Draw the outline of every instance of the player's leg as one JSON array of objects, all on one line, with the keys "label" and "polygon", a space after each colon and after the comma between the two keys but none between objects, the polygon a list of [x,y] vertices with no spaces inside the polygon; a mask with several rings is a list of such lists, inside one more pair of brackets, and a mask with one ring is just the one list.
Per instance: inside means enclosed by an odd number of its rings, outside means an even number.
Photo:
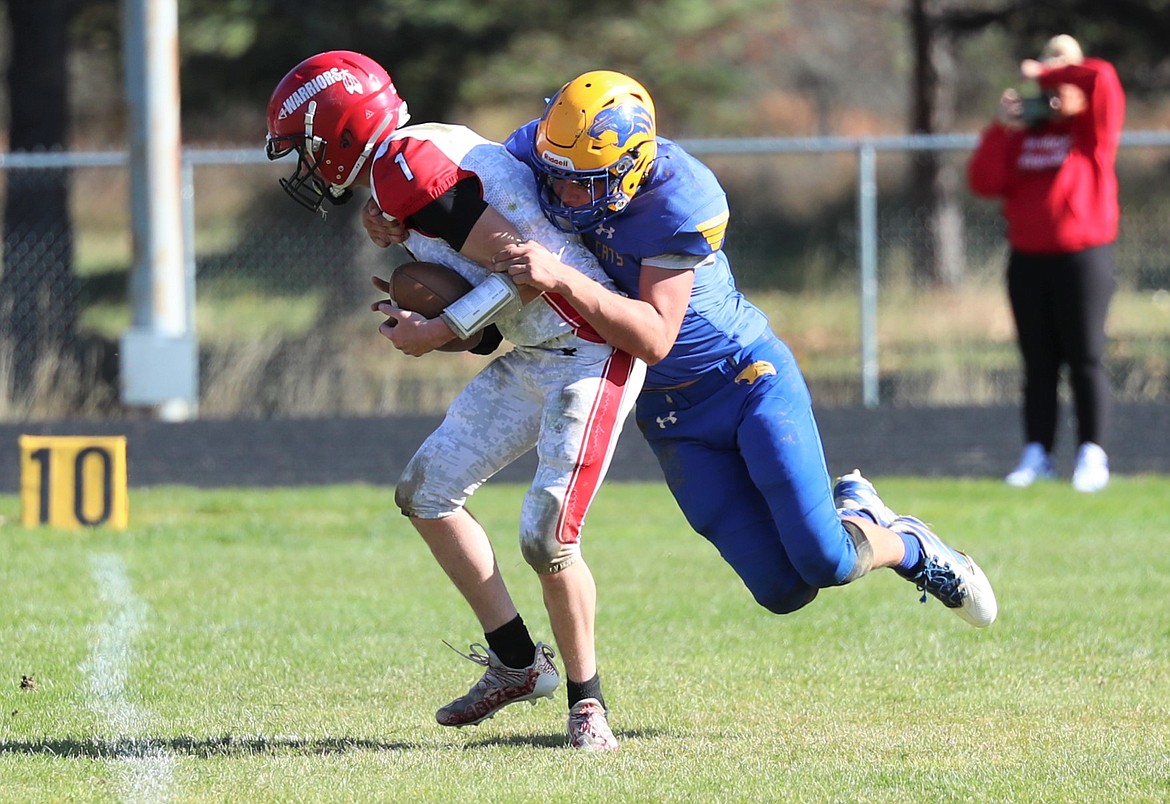
[{"label": "player's leg", "polygon": [[[752,481],[738,448],[737,429],[741,396],[727,378],[723,388],[711,396],[707,388],[695,397],[686,391],[644,393],[638,402],[636,423],[657,458],[670,491],[691,527],[709,541],[743,582],[759,605],[777,614],[792,612],[808,604],[817,595],[817,588],[807,583],[797,572],[780,539],[771,509]],[[726,406],[719,397],[728,398]]]},{"label": "player's leg", "polygon": [[644,366],[623,353],[580,343],[571,356],[550,350],[533,355],[532,373],[544,380],[545,406],[537,447],[538,467],[521,511],[521,546],[524,556],[540,577],[545,604],[567,676],[570,745],[590,750],[611,750],[618,747],[606,720],[595,649],[596,584],[580,552],[580,534],[584,519],[610,464],[620,431],[641,385]]},{"label": "player's leg", "polygon": [[854,523],[874,545],[884,539],[901,538],[904,548],[896,560],[883,562],[875,558],[874,567],[889,567],[914,584],[923,594],[920,601],[925,602],[929,593],[967,622],[978,627],[990,625],[997,617],[997,603],[993,589],[984,572],[968,555],[951,547],[940,539],[930,527],[915,517],[900,516],[882,501],[872,483],[862,476],[858,469],[838,479],[834,487],[834,500],[843,519]]},{"label": "player's leg", "polygon": [[732,377],[707,375],[691,386],[676,390],[644,392],[637,403],[637,425],[658,460],[668,487],[691,527],[709,541],[744,583],[758,604],[778,615],[796,610],[814,600],[818,590],[798,574],[782,543],[769,504],[754,485],[740,452],[738,428],[743,397],[749,385],[736,386]]},{"label": "player's leg", "polygon": [[883,539],[875,538],[872,544],[857,541],[842,523],[833,499],[822,443],[805,382],[790,351],[778,339],[757,346],[751,357],[774,365],[774,372],[761,377],[750,387],[736,386],[737,403],[729,398],[724,404],[736,404],[742,412],[737,436],[741,455],[751,482],[765,499],[783,545],[796,570],[807,583],[818,588],[840,585],[865,574],[871,567],[875,550],[881,546]]},{"label": "player's leg", "polygon": [[[802,498],[828,496],[827,476],[820,482],[825,488],[815,493],[808,487],[779,493],[777,484],[772,484],[774,499],[765,500],[740,457],[726,450],[714,450],[687,439],[651,441],[678,501],[690,524],[718,548],[722,557],[733,567],[761,605],[778,614],[794,611],[812,601],[821,587],[851,582],[865,574],[871,567],[894,567],[922,591],[937,598],[968,622],[981,627],[991,624],[997,611],[994,593],[984,573],[968,556],[944,544],[924,523],[911,517],[898,517],[886,528],[848,512],[843,519],[835,511],[826,514],[823,504],[800,509]],[[703,488],[685,481],[688,476],[709,478]],[[915,549],[912,566],[901,567],[910,545]],[[799,570],[787,549],[793,543],[801,561]],[[774,460],[779,452],[761,451],[762,460]],[[815,513],[812,517],[800,515],[801,510]],[[749,443],[766,443],[762,438]]]},{"label": "player's leg", "polygon": [[585,560],[581,558],[555,572],[540,574],[540,579],[545,607],[548,611],[551,628],[568,678],[574,683],[584,683],[597,675],[597,663],[594,648],[595,634],[596,584]]},{"label": "player's leg", "polygon": [[768,502],[786,552],[802,578],[812,586],[823,587],[853,582],[875,567],[892,567],[976,626],[987,626],[996,616],[995,596],[983,572],[969,557],[947,546],[926,525],[911,517],[896,517],[859,473],[852,485],[854,506],[846,506],[832,492],[818,428],[807,389],[791,352],[777,339],[754,347],[750,360],[766,360],[776,371],[764,373],[748,388],[735,388],[748,396],[740,406],[743,412],[739,435],[742,455],[753,482]]},{"label": "player's leg", "polygon": [[587,564],[583,558],[557,572],[540,575],[545,604],[555,638],[564,662],[569,712],[567,728],[570,747],[587,750],[616,750],[619,744],[608,722],[608,712],[598,668],[595,643],[596,584]]},{"label": "player's leg", "polygon": [[501,575],[489,538],[480,524],[464,507],[448,516],[437,519],[411,518],[411,522],[428,546],[440,566],[469,605],[486,634],[503,626],[515,618],[518,614]]},{"label": "player's leg", "polygon": [[409,463],[396,490],[396,502],[422,536],[438,562],[471,607],[483,629],[487,646],[473,645],[470,654],[460,654],[486,668],[482,678],[465,694],[436,712],[438,723],[455,726],[472,725],[490,717],[507,704],[550,696],[559,682],[550,649],[532,640],[507,591],[486,531],[464,507],[468,498],[489,477],[528,450],[535,441],[540,416],[539,396],[516,377],[512,359],[496,359],[468,385],[452,404],[442,424],[424,442]]},{"label": "player's leg", "polygon": [[540,420],[539,398],[521,383],[515,381],[509,361],[502,359],[491,363],[456,397],[439,427],[425,440],[408,463],[394,493],[397,505],[421,534],[440,565],[467,600],[486,632],[516,616],[496,564],[494,553],[485,530],[464,507],[468,499],[483,482],[534,445]]},{"label": "player's leg", "polygon": [[715,547],[724,561],[735,571],[758,604],[776,614],[791,613],[810,603],[817,596],[818,588],[808,583],[795,568],[784,547],[768,504],[753,484],[740,455],[733,450],[713,448],[686,437],[650,440],[651,447],[664,471],[671,492],[691,527]]}]

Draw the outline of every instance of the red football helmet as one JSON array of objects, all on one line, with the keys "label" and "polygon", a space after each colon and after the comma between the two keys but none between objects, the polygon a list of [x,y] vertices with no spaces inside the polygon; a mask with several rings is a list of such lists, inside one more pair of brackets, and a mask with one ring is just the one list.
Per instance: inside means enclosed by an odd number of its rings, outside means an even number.
[{"label": "red football helmet", "polygon": [[359,53],[348,51],[329,51],[308,58],[295,67],[279,82],[268,103],[266,153],[273,161],[296,151],[298,155],[297,167],[290,177],[280,181],[282,187],[294,200],[313,211],[319,210],[325,198],[338,205],[351,197],[349,186],[357,177],[370,154],[381,138],[406,123],[409,118],[406,103],[400,98],[388,73],[375,61]]}]

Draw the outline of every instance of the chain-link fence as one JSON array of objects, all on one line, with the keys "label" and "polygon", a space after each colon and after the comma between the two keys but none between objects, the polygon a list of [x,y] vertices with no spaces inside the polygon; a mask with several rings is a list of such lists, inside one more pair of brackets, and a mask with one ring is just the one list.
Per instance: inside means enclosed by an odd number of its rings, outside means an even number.
[{"label": "chain-link fence", "polygon": [[[684,143],[715,169],[727,189],[733,215],[726,247],[743,290],[763,308],[800,358],[819,406],[1013,404],[1020,393],[1018,361],[1003,281],[1006,251],[997,204],[970,196],[962,174],[972,140],[908,138],[881,142],[830,140],[708,141]],[[386,273],[403,256],[370,245],[357,219],[358,203],[335,209],[323,220],[285,198],[276,181],[290,166],[267,163],[257,150],[189,153],[187,157],[196,278],[196,333],[200,346],[198,411],[203,418],[439,412],[486,359],[457,353],[405,358],[378,335],[369,276]],[[131,320],[128,290],[133,260],[127,160],[124,154],[61,154],[22,161],[21,155],[0,155],[0,201],[4,209],[3,271],[0,286],[0,420],[140,416],[118,400],[118,342]],[[1119,292],[1111,310],[1109,367],[1119,400],[1170,400],[1170,133],[1129,133],[1121,150],[1122,230],[1117,246]],[[859,203],[859,186],[873,190],[871,208]]]}]

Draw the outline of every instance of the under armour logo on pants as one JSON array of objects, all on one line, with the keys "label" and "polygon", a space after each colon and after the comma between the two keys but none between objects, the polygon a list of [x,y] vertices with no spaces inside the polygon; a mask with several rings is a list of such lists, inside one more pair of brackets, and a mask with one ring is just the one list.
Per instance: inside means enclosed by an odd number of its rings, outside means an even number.
[{"label": "under armour logo on pants", "polygon": [[678,421],[675,414],[675,411],[671,411],[666,417],[656,417],[656,421],[660,429],[665,429],[667,424],[677,424]]}]

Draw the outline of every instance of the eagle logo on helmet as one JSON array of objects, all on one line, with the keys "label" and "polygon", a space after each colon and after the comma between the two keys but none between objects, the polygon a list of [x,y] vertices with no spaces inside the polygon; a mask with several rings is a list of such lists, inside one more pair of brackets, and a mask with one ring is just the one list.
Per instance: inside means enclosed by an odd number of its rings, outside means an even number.
[{"label": "eagle logo on helmet", "polygon": [[651,114],[644,106],[630,102],[607,107],[596,114],[588,132],[590,138],[599,139],[606,131],[615,133],[617,147],[624,147],[635,134],[649,134],[654,126]]}]

